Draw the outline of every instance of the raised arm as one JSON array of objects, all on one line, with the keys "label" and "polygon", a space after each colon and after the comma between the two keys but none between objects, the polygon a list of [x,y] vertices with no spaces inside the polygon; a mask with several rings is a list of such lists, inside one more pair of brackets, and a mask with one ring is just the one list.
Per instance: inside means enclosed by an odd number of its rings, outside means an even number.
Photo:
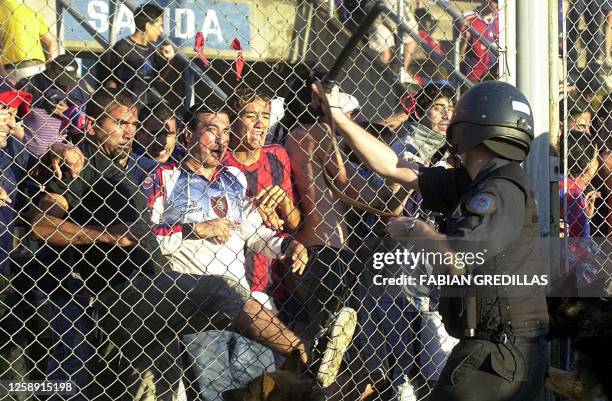
[{"label": "raised arm", "polygon": [[[326,94],[328,102],[330,106],[331,118],[335,123],[337,132],[342,135],[348,144],[369,169],[375,172],[383,177],[406,186],[410,189],[418,190],[418,171],[416,167],[399,159],[393,150],[387,145],[370,134],[349,118],[344,114],[339,106],[338,94],[339,90],[338,86],[334,86],[329,94]],[[313,97],[312,101],[313,107],[320,107],[320,95],[317,86],[313,84]]]}]

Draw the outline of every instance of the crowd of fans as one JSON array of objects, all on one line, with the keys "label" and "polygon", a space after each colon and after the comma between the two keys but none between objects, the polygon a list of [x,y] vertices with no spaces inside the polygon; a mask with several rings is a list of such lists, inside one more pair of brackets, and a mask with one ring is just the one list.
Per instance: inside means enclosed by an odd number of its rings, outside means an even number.
[{"label": "crowd of fans", "polygon": [[[166,81],[175,54],[171,45],[155,46],[162,32],[163,9],[153,5],[140,6],[135,13],[136,32],[118,42],[100,59],[99,86],[93,93],[79,74],[75,58],[69,54],[57,55],[57,42],[40,16],[19,1],[0,1],[3,83],[0,89],[0,305],[0,378],[4,380],[45,379],[73,382],[79,390],[71,400],[91,400],[93,396],[172,399],[184,385],[188,399],[215,400],[226,390],[242,386],[263,372],[279,368],[284,358],[296,352],[305,364],[314,340],[329,327],[340,305],[350,305],[358,312],[358,330],[329,395],[351,400],[378,394],[389,399],[404,399],[425,394],[438,377],[454,341],[444,330],[437,312],[437,288],[375,285],[372,254],[394,250],[382,231],[380,218],[354,209],[328,188],[330,177],[345,193],[373,207],[435,221],[437,216],[421,207],[419,193],[407,194],[362,167],[354,155],[330,153],[327,121],[309,103],[313,75],[295,85],[282,125],[288,134],[274,143],[266,142],[273,117],[270,94],[244,86],[236,89],[225,103],[208,99],[181,113],[168,102],[156,81]],[[567,151],[569,167],[561,178],[562,213],[569,237],[590,238],[595,231],[606,237],[612,225],[612,157],[610,147],[612,97],[595,88],[589,101],[573,100],[567,110]],[[399,156],[426,165],[454,166],[445,138],[458,92],[451,84],[431,82],[402,99],[400,112],[376,121],[359,122],[388,143]],[[497,77],[496,56],[466,27],[470,26],[493,43],[498,38],[497,0],[486,0],[457,26],[461,35],[462,72],[473,82]],[[392,60],[397,28],[384,17],[376,24],[370,44],[385,64]],[[422,10],[411,11],[407,1],[405,13],[411,29],[442,55],[443,47],[431,36],[434,20]],[[594,59],[610,64],[610,6],[606,1],[596,13],[607,17],[600,48],[590,50]],[[388,277],[430,272],[431,266],[388,266]],[[343,111],[354,119],[359,111],[359,99],[344,93]],[[403,66],[408,71],[417,42],[405,34]],[[587,244],[572,255],[591,259],[598,252]],[[588,28],[597,35],[605,19],[594,17]],[[48,352],[33,352],[32,339],[43,342]],[[598,273],[592,268],[579,278],[583,284]]]}]

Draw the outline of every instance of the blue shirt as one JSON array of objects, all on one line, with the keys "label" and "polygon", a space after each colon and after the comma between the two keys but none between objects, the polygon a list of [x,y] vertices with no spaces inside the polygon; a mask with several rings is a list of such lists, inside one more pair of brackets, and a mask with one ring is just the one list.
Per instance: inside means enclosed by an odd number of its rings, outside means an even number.
[{"label": "blue shirt", "polygon": [[7,193],[10,197],[12,203],[8,205],[0,207],[0,274],[8,273],[10,269],[10,265],[9,254],[12,249],[14,223],[17,216],[19,192],[18,188],[26,174],[29,155],[24,146],[20,141],[13,137],[8,137],[7,146],[0,150],[0,185]]}]

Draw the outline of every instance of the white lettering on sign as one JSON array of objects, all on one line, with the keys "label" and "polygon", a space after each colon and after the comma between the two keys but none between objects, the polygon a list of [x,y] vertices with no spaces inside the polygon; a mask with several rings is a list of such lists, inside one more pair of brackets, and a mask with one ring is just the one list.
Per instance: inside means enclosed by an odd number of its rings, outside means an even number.
[{"label": "white lettering on sign", "polygon": [[192,10],[188,9],[176,9],[175,14],[175,37],[182,39],[187,39],[191,38],[195,36],[195,14]]},{"label": "white lettering on sign", "polygon": [[[169,9],[164,9],[164,23],[166,32],[170,31],[168,24],[173,22],[174,26],[175,37],[182,39],[189,39],[195,37],[196,28],[196,16],[193,10],[184,8],[177,8],[173,10],[174,12],[174,19]],[[109,5],[107,1],[103,0],[92,0],[88,2],[87,9],[89,18],[88,22],[101,34],[106,33],[109,29]],[[207,40],[209,36],[214,35],[218,41],[223,42],[224,40],[218,16],[216,10],[210,9],[205,12],[204,20],[201,27],[201,31]],[[117,12],[116,18],[114,22],[114,29],[117,33],[124,29],[128,29],[132,34],[135,30],[134,18],[133,14],[125,4],[121,4]]]},{"label": "white lettering on sign", "polygon": [[130,30],[130,32],[135,32],[135,27],[134,18],[133,14],[126,5],[122,3],[120,6],[117,14],[116,25],[114,28],[119,32],[122,28],[126,28]]},{"label": "white lettering on sign", "polygon": [[217,40],[223,41],[223,38],[218,18],[215,10],[207,10],[201,31],[205,39],[208,39],[208,35],[214,34],[217,36]]},{"label": "white lettering on sign", "polygon": [[95,28],[98,33],[102,33],[106,32],[109,28],[108,13],[109,15],[109,6],[107,2],[94,0],[88,3],[88,14],[93,20],[87,21]]}]

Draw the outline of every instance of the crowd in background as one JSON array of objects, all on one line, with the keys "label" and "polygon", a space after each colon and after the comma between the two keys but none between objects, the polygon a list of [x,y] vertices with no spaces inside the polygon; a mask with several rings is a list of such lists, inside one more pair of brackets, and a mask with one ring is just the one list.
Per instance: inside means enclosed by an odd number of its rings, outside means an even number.
[{"label": "crowd in background", "polygon": [[[285,356],[308,347],[331,322],[340,303],[357,309],[359,328],[339,376],[329,392],[348,400],[375,393],[392,400],[427,394],[455,341],[444,330],[436,310],[436,288],[382,287],[373,285],[372,253],[387,249],[379,218],[352,208],[329,190],[324,174],[333,174],[346,192],[372,206],[435,221],[436,215],[420,208],[419,194],[401,197],[397,189],[362,167],[355,155],[343,154],[342,166],[335,165],[325,146],[327,121],[310,107],[310,84],[319,76],[314,73],[294,84],[282,121],[273,111],[271,93],[247,87],[237,88],[224,103],[208,99],[182,111],[180,99],[166,100],[168,76],[173,73],[174,47],[157,43],[163,31],[161,7],[144,5],[135,12],[135,31],[99,57],[94,91],[78,73],[79,67],[73,54],[58,55],[58,44],[43,18],[18,0],[0,1],[0,33],[2,37],[0,109],[0,320],[0,378],[8,380],[32,379],[71,380],[81,391],[69,399],[86,400],[103,393],[111,399],[121,393],[170,399],[185,386],[187,399],[215,400],[224,390],[239,387],[263,371],[277,369]],[[602,84],[594,83],[598,73],[579,76],[560,120],[567,121],[567,146],[556,150],[569,159],[560,181],[565,234],[573,238],[607,237],[612,223],[612,97]],[[458,92],[450,80],[441,83],[415,73],[415,82],[423,86],[405,95],[395,114],[372,122],[358,118],[361,99],[343,93],[343,111],[390,145],[399,156],[426,165],[454,165],[445,138]],[[468,26],[494,43],[498,38],[497,0],[486,0],[455,25],[460,35],[461,72],[474,82],[498,77],[498,59]],[[587,59],[603,67],[610,67],[610,1],[559,2],[567,13],[568,32],[573,32],[582,13],[594,40],[589,42]],[[436,21],[426,10],[405,2],[406,23],[437,53],[450,51],[432,36]],[[398,29],[386,16],[376,22],[369,43],[385,65],[393,61]],[[577,243],[569,257],[582,263],[576,274],[579,286],[597,279],[600,242]],[[404,34],[403,68],[410,72],[417,41]],[[286,133],[269,141],[270,125],[277,123]],[[243,332],[234,330],[245,312],[254,322],[242,324]],[[575,54],[576,36],[569,35],[569,54]],[[205,293],[213,296],[180,299],[180,295]],[[248,308],[254,305],[266,311],[262,317]],[[154,334],[167,329],[173,333],[162,339]],[[398,276],[408,268],[392,265]],[[273,335],[287,339],[272,346]],[[278,332],[267,333],[271,324]]]}]

